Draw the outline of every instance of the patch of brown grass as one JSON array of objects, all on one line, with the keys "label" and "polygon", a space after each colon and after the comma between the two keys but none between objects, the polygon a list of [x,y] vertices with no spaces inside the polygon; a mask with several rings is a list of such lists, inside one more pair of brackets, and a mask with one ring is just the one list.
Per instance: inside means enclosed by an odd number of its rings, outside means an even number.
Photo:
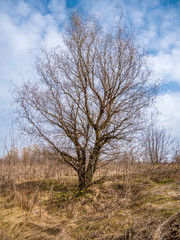
[{"label": "patch of brown grass", "polygon": [[[103,169],[97,173],[94,180],[102,179],[93,185],[86,191],[79,192],[77,186],[77,179],[76,175],[68,173],[68,168],[60,165],[54,168],[46,169],[43,176],[37,174],[38,170],[42,171],[39,165],[35,166],[34,181],[32,176],[19,180],[15,179],[15,174],[9,174],[9,178],[5,178],[1,181],[0,194],[0,225],[8,236],[14,240],[31,239],[29,240],[46,239],[56,240],[63,239],[77,239],[81,240],[96,239],[149,239],[153,240],[157,236],[161,239],[168,239],[167,236],[178,236],[179,232],[176,230],[179,223],[177,220],[175,222],[167,224],[167,235],[162,235],[164,223],[179,211],[180,201],[178,175],[177,173],[179,166],[171,164],[155,166],[141,163],[132,165],[122,164],[118,162],[109,165],[108,169]],[[57,176],[53,171],[57,171],[64,168],[65,175]],[[171,179],[166,182],[162,179]],[[5,168],[10,172],[12,169]],[[51,171],[53,172],[54,176],[52,176]]]}]

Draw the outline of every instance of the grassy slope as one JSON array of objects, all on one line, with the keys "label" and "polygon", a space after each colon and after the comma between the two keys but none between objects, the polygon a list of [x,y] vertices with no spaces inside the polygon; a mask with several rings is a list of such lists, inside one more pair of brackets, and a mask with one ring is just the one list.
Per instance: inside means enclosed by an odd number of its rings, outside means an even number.
[{"label": "grassy slope", "polygon": [[[180,232],[178,232],[180,221],[180,192],[179,165],[168,164],[166,165],[150,167],[151,166],[136,165],[122,171],[107,176],[97,183],[93,185],[85,192],[78,192],[76,182],[76,178],[65,176],[58,180],[46,178],[46,180],[35,180],[27,181],[13,185],[11,181],[1,184],[0,203],[0,235],[2,239],[9,239],[18,240],[29,239],[34,240],[77,239],[81,240],[86,239],[149,239],[180,239]],[[3,235],[3,231],[8,237]]]}]

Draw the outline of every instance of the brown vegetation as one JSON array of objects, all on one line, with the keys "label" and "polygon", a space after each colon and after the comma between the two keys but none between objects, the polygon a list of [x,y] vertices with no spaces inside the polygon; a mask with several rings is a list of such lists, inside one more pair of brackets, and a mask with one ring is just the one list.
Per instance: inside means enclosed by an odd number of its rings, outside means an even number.
[{"label": "brown vegetation", "polygon": [[148,163],[128,163],[128,161],[119,161],[111,163],[107,166],[99,169],[94,177],[94,184],[90,186],[87,191],[79,191],[78,186],[78,179],[76,173],[71,169],[54,160],[50,160],[46,156],[40,161],[35,161],[29,157],[27,161],[22,161],[22,157],[17,161],[1,161],[0,172],[0,223],[1,239],[21,240],[25,239],[38,240],[57,240],[61,239],[70,240],[77,239],[81,240],[96,239],[118,240],[125,239],[155,239],[180,239],[180,234],[179,230],[180,220],[179,211],[180,204],[179,183],[180,185],[179,165],[174,163],[167,163],[152,166]]},{"label": "brown vegetation", "polygon": [[[152,126],[147,129],[147,132],[143,133],[142,144],[144,152],[144,158],[145,160],[150,162],[156,164],[168,161],[170,161],[174,152],[175,144],[175,139],[171,137],[171,135],[167,133],[166,129],[162,128],[158,128],[154,126]],[[174,160],[177,161],[177,159]]]}]

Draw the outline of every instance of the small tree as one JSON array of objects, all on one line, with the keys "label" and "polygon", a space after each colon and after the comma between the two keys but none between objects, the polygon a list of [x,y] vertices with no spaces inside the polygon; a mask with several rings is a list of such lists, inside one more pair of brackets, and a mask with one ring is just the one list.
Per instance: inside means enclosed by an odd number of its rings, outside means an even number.
[{"label": "small tree", "polygon": [[156,96],[157,85],[151,80],[151,74],[145,62],[145,56],[138,47],[132,34],[129,34],[127,29],[119,24],[113,32],[103,32],[95,18],[91,18],[85,19],[77,14],[73,14],[71,20],[64,37],[64,42],[65,48],[58,47],[50,50],[42,49],[41,54],[36,60],[35,68],[39,76],[38,83],[34,84],[30,82],[26,82],[21,88],[17,89],[15,97],[18,107],[17,112],[21,122],[21,127],[25,132],[41,139],[50,145],[52,150],[59,154],[61,161],[70,166],[77,172],[79,180],[79,186],[82,190],[91,184],[92,179],[99,162],[110,152],[114,151],[115,146],[118,141],[123,141],[130,140],[133,134],[142,127],[142,122],[145,111],[152,103]]},{"label": "small tree", "polygon": [[173,161],[176,163],[180,163],[180,147],[178,141],[175,147],[173,157]]},{"label": "small tree", "polygon": [[146,132],[145,134],[143,131],[143,138],[142,143],[144,151],[144,154],[145,160],[155,164],[163,162],[170,160],[170,157],[172,157],[172,155],[174,148],[174,140],[167,132],[164,128],[159,129],[156,127],[150,127]]}]

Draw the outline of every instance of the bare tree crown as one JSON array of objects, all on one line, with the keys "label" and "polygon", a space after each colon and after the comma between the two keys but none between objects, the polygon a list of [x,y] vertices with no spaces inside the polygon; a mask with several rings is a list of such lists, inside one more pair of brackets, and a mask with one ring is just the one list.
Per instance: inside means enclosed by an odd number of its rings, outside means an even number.
[{"label": "bare tree crown", "polygon": [[21,118],[21,122],[25,131],[38,137],[44,140],[57,152],[61,155],[63,161],[67,164],[71,165],[78,173],[79,179],[84,178],[86,186],[91,180],[101,156],[107,149],[111,149],[112,144],[120,140],[126,140],[142,126],[142,116],[153,101],[156,95],[156,84],[152,82],[151,74],[145,62],[145,57],[143,53],[136,44],[133,36],[128,33],[126,28],[118,25],[113,32],[108,33],[100,28],[95,18],[89,18],[84,20],[80,15],[73,14],[69,26],[64,37],[65,49],[57,48],[48,50],[43,48],[41,51],[41,56],[37,58],[35,67],[40,79],[39,84],[25,83],[23,87],[17,91],[16,100],[19,106],[18,114]]},{"label": "bare tree crown", "polygon": [[146,131],[144,131],[142,139],[142,148],[144,151],[145,162],[146,161],[148,161],[154,164],[170,161],[172,157],[174,151],[175,139],[171,137],[171,135],[167,133],[167,131],[163,128],[158,128],[155,126],[151,126],[153,127],[149,127]]}]

